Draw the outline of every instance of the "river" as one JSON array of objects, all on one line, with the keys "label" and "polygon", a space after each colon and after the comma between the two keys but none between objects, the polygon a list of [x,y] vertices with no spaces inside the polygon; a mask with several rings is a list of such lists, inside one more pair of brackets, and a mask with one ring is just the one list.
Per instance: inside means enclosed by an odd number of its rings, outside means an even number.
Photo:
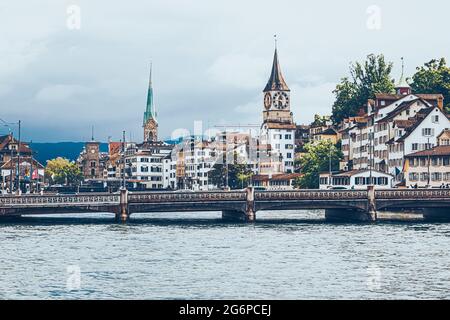
[{"label": "river", "polygon": [[74,216],[28,217],[16,222],[1,222],[0,227],[0,299],[277,299],[413,299],[450,298],[450,257],[447,250],[450,240],[450,224],[429,224],[421,221],[407,222],[382,221],[375,224],[330,224],[323,221],[323,211],[302,212],[272,212],[258,213],[256,224],[222,223],[219,213],[187,213],[135,214],[126,225],[114,223],[111,214],[98,214]]}]

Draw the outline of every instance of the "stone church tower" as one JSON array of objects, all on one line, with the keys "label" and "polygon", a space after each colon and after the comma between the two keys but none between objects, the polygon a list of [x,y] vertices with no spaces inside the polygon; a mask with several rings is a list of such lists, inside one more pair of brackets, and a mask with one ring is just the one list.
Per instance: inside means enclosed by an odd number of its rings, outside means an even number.
[{"label": "stone church tower", "polygon": [[279,160],[280,166],[279,171],[291,174],[294,170],[294,155],[295,157],[294,143],[296,126],[293,119],[293,114],[290,108],[290,90],[286,83],[282,74],[278,58],[277,48],[275,48],[271,73],[268,81],[263,91],[264,97],[263,122],[261,129],[261,137],[264,142],[271,145],[272,153]]},{"label": "stone church tower", "polygon": [[152,78],[152,65],[150,68],[150,74],[148,91],[147,102],[146,110],[144,114],[143,124],[144,130],[144,142],[154,142],[158,141],[158,124],[156,118],[156,113],[154,105],[153,97]]}]

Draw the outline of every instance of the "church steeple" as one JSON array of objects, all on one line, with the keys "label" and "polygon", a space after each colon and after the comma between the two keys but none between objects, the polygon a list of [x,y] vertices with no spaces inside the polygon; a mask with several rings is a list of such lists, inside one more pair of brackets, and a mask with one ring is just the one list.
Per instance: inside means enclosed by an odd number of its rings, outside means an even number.
[{"label": "church steeple", "polygon": [[143,124],[144,130],[144,141],[153,142],[157,142],[158,124],[156,118],[156,113],[154,105],[153,93],[152,82],[152,65],[150,65],[150,73],[147,100],[146,110],[144,114]]},{"label": "church steeple", "polygon": [[276,44],[276,39],[275,42],[275,49],[272,68],[271,74],[269,79],[263,91],[263,92],[274,91],[290,91],[290,90],[285,81],[283,77],[279,63]]},{"label": "church steeple", "polygon": [[156,122],[156,115],[153,98],[152,78],[152,63],[150,66],[150,71],[149,82],[147,98],[147,103],[146,110],[144,114],[144,119],[143,121],[144,125],[149,121],[147,120],[154,119]]},{"label": "church steeple", "polygon": [[411,94],[411,89],[410,85],[406,82],[406,80],[404,76],[404,59],[403,57],[401,58],[402,62],[402,70],[400,78],[395,88],[398,95],[407,95]]}]

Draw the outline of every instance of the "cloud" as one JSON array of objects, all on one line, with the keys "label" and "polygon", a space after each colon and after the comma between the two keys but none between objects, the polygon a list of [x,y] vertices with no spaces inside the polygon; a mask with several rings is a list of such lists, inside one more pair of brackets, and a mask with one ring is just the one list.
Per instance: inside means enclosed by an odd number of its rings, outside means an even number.
[{"label": "cloud", "polygon": [[[340,2],[318,0],[313,2],[278,0],[275,13],[272,0],[253,1],[161,0],[111,3],[107,1],[2,0],[0,4],[0,116],[11,121],[24,120],[24,138],[35,141],[78,140],[89,136],[90,126],[94,124],[97,138],[105,141],[109,135],[118,140],[123,129],[137,139],[142,137],[142,115],[145,109],[150,59],[154,62],[153,85],[161,137],[168,137],[175,128],[191,128],[195,120],[203,120],[211,126],[221,123],[261,123],[263,110],[262,91],[269,76],[273,54],[273,35],[277,33],[280,63],[286,80],[291,89],[291,101],[295,120],[299,123],[311,122],[315,113],[327,114],[331,112],[335,83],[348,73],[348,62],[362,59],[369,53],[384,53],[388,60],[396,62],[404,55],[409,71],[433,58],[450,55],[450,42],[442,42],[450,25],[446,16],[450,4],[437,0],[411,6],[405,1],[378,0],[377,4],[382,10],[381,31],[367,30],[367,9],[371,1],[349,0],[344,9]],[[81,9],[81,30],[67,29],[67,7],[77,3]],[[441,44],[424,50],[410,50],[405,54],[405,43],[414,43],[419,38],[426,38],[428,42]],[[433,24],[415,24],[431,6],[442,9],[433,13]],[[399,26],[406,26],[402,28],[401,42],[398,34]],[[399,62],[392,76],[399,74]]]},{"label": "cloud", "polygon": [[77,85],[70,85],[56,84],[58,85],[53,85],[43,88],[38,92],[36,96],[36,100],[40,102],[62,102],[73,99],[78,96],[89,93],[92,91],[91,89],[83,86]]},{"label": "cloud", "polygon": [[253,57],[243,53],[239,54],[230,54],[218,57],[209,68],[207,72],[210,78],[218,84],[244,89],[258,89],[266,77],[268,68],[266,60],[257,57]]}]

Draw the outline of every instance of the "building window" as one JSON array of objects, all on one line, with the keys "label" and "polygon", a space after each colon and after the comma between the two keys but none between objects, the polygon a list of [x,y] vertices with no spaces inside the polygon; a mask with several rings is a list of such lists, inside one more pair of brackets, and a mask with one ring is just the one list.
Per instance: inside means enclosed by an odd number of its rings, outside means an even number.
[{"label": "building window", "polygon": [[432,173],[431,176],[431,180],[434,181],[441,181],[442,179],[442,173],[434,172],[436,173]]},{"label": "building window", "polygon": [[443,165],[446,166],[450,166],[450,157],[444,157],[443,160]]},{"label": "building window", "polygon": [[422,131],[422,135],[426,137],[430,137],[434,135],[434,129],[432,128],[423,128]]},{"label": "building window", "polygon": [[410,173],[409,176],[410,181],[418,181],[419,175],[418,173]]},{"label": "building window", "polygon": [[418,143],[413,143],[412,145],[412,149],[413,151],[417,151],[418,149]]},{"label": "building window", "polygon": [[433,115],[432,118],[432,122],[435,123],[439,123],[439,115]]}]

